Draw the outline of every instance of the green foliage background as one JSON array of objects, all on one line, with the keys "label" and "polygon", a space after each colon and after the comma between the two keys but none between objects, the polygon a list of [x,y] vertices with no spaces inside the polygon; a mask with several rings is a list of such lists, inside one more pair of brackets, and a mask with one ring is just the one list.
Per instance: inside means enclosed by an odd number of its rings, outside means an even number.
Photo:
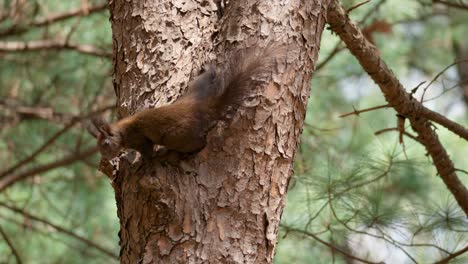
[{"label": "green foliage background", "polygon": [[[339,119],[340,114],[386,103],[380,91],[368,78],[352,56],[344,49],[314,75],[302,141],[296,159],[295,175],[291,182],[281,226],[275,263],[348,263],[341,253],[334,252],[307,234],[312,233],[342,249],[353,251],[349,239],[353,233],[379,228],[391,237],[400,232],[411,234],[417,243],[434,243],[452,251],[468,244],[466,219],[439,178],[423,147],[406,137],[404,147],[399,144],[396,131],[374,136],[375,131],[396,126],[395,111],[383,109]],[[0,52],[0,99],[12,99],[22,105],[49,107],[58,113],[70,116],[80,116],[99,106],[112,104],[114,99],[111,81],[112,61],[107,58],[82,54],[75,51]],[[435,6],[429,1],[392,0],[388,1],[373,1],[353,11],[350,16],[358,22],[371,10],[380,5],[361,27],[380,19],[393,25],[391,34],[373,34],[374,40],[386,62],[409,90],[423,81],[429,81],[455,59],[452,49],[453,40],[467,43],[468,12]],[[118,254],[118,222],[113,191],[107,178],[97,172],[98,154],[83,162],[56,169],[19,183],[0,194],[0,202],[15,206],[67,229]],[[45,224],[33,221],[0,205],[0,226],[18,250],[24,263],[112,263],[116,261],[99,251]],[[0,109],[0,158],[1,170],[9,167],[28,156],[64,126],[64,122],[52,122],[40,119],[14,120],[8,109]],[[111,52],[111,34],[108,11],[66,20],[44,27],[31,28],[22,34],[0,37],[0,41],[29,41],[70,36],[70,42],[92,45]],[[467,127],[468,123],[467,111],[458,86],[456,68],[452,67],[428,89],[429,98],[437,98],[425,104]],[[51,162],[94,144],[93,139],[77,124],[23,170]],[[81,1],[27,1],[16,20],[9,17],[0,21],[0,34],[14,26],[27,26],[29,22],[46,15],[80,7]],[[438,128],[438,134],[458,169],[468,171],[466,142],[442,128]],[[410,247],[409,252],[417,263],[431,263],[444,255],[430,247]],[[319,65],[338,43],[338,38],[325,30],[321,44]],[[15,259],[6,243],[0,240],[0,263],[15,263]],[[14,1],[0,1],[0,17],[14,6]],[[343,1],[346,7],[362,1]],[[459,173],[463,181],[468,184],[467,174]],[[460,263],[468,260],[462,256],[456,260]],[[420,96],[424,84],[415,96]],[[89,1],[91,6],[99,1]]]}]

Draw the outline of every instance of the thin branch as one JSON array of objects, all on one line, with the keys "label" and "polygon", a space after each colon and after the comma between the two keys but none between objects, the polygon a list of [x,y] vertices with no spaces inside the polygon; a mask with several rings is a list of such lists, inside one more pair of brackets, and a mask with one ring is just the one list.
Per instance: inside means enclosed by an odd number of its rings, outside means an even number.
[{"label": "thin branch", "polygon": [[[374,135],[378,135],[391,131],[395,131],[399,132],[401,131],[397,128],[395,127],[393,128],[388,128],[379,130],[374,133]],[[403,134],[416,141],[422,144],[422,142],[415,136],[405,131],[404,132]]]},{"label": "thin branch", "polygon": [[49,146],[54,142],[63,134],[76,124],[91,117],[95,115],[109,110],[114,108],[116,106],[107,106],[87,114],[83,116],[73,118],[70,122],[57,132],[39,148],[27,157],[11,167],[0,173],[0,180],[17,169],[32,161],[42,152]]},{"label": "thin branch", "polygon": [[453,121],[442,115],[427,108],[422,108],[420,112],[421,115],[434,122],[435,122],[451,131],[455,134],[466,140],[468,140],[468,129],[461,125]]},{"label": "thin branch", "polygon": [[87,8],[79,8],[62,13],[60,13],[52,14],[44,18],[38,20],[31,23],[32,26],[41,26],[48,25],[55,22],[61,21],[78,16],[86,16],[93,13],[98,12],[105,10],[107,10],[108,6],[107,2],[101,4]]},{"label": "thin branch", "polygon": [[370,9],[361,19],[358,23],[358,25],[361,25],[367,21],[371,15],[376,13],[379,9],[387,0],[381,0]]},{"label": "thin branch", "polygon": [[341,41],[337,43],[334,48],[321,63],[316,66],[315,71],[315,72],[318,71],[330,62],[337,54],[343,50],[344,50],[344,48],[340,46],[341,42]]},{"label": "thin branch", "polygon": [[[65,240],[66,239],[54,238],[56,237],[50,235],[50,232],[47,232],[42,230],[34,225],[28,223],[27,228],[35,232],[39,235],[42,236],[47,239],[51,240],[55,242],[59,242],[67,247],[72,250],[75,250],[86,256],[95,258],[96,257],[107,257],[107,255],[103,256],[100,252],[88,252],[88,249],[93,249],[89,247],[85,248],[84,248],[79,245],[73,245],[71,244],[75,241],[70,242]],[[25,223],[17,220],[12,217],[8,217],[0,214],[0,219],[7,221],[16,225],[23,228],[25,227]]]},{"label": "thin branch", "polygon": [[65,115],[61,113],[54,113],[53,109],[49,107],[33,106],[22,105],[16,101],[11,99],[0,99],[0,108],[8,109],[13,112],[17,115],[19,119],[29,119],[27,118],[36,119],[44,119],[51,120],[55,117],[59,117]]},{"label": "thin branch", "polygon": [[0,201],[0,206],[8,209],[14,212],[22,215],[27,218],[37,222],[39,222],[48,226],[59,232],[63,233],[80,241],[94,248],[110,257],[115,259],[119,259],[117,255],[110,250],[106,249],[92,241],[76,234],[71,231],[64,228],[55,224],[54,224],[47,220],[31,214],[21,209],[4,203]]},{"label": "thin branch", "polygon": [[451,254],[445,258],[438,261],[433,264],[448,264],[450,260],[459,256],[465,253],[466,252],[468,252],[468,246],[467,246],[462,249],[456,252]]},{"label": "thin branch", "polygon": [[380,56],[377,48],[366,39],[359,28],[355,24],[351,22],[345,11],[337,0],[333,0],[330,5],[328,10],[327,19],[331,29],[341,38],[351,52],[358,60],[361,65],[374,81],[379,86],[387,101],[396,111],[400,115],[408,119],[414,131],[418,134],[418,138],[431,156],[438,173],[449,190],[453,195],[467,216],[468,214],[468,191],[457,175],[453,163],[441,143],[429,120],[436,122],[445,126],[455,133],[468,139],[468,132],[464,134],[465,129],[461,126],[430,110],[426,108],[410,94],[404,89],[402,85]]},{"label": "thin branch", "polygon": [[29,51],[50,50],[71,50],[88,55],[89,55],[107,58],[112,58],[112,53],[98,48],[92,45],[84,44],[76,44],[68,43],[62,40],[36,40],[34,41],[25,42],[17,41],[4,41],[0,42],[0,52],[25,52]]},{"label": "thin branch", "polygon": [[18,264],[22,264],[23,263],[19,254],[18,253],[18,252],[11,241],[8,236],[4,231],[2,227],[0,225],[0,234],[3,238],[9,247],[11,251],[15,257]]},{"label": "thin branch", "polygon": [[66,12],[61,13],[51,14],[48,16],[31,22],[25,25],[15,25],[1,32],[0,33],[0,37],[16,35],[24,33],[30,30],[31,28],[47,26],[53,23],[63,21],[75,17],[79,17],[86,16],[108,9],[108,3],[103,3],[98,5],[90,7],[85,9],[81,8],[74,9]]},{"label": "thin branch", "polygon": [[359,8],[361,6],[366,4],[370,2],[372,0],[368,0],[364,1],[353,6],[347,9],[346,11],[348,14],[355,9]]},{"label": "thin branch", "polygon": [[437,3],[442,4],[447,6],[456,8],[466,10],[468,10],[468,5],[463,3],[458,3],[450,2],[443,0],[433,0],[433,3]]},{"label": "thin branch", "polygon": [[352,112],[346,113],[339,116],[341,118],[346,117],[352,115],[360,116],[358,115],[365,112],[367,112],[383,108],[391,107],[390,106],[389,104],[384,104],[386,105],[382,105],[373,107],[360,110],[356,110],[353,106],[354,111]]},{"label": "thin branch", "polygon": [[468,175],[468,171],[461,169],[456,168],[455,170],[463,173]]},{"label": "thin branch", "polygon": [[464,60],[456,61],[451,64],[447,66],[441,71],[435,75],[433,79],[429,82],[429,84],[425,87],[420,100],[422,102],[424,102],[424,97],[426,92],[435,81],[444,73],[449,69],[454,66],[458,65],[459,63],[468,62],[468,59]]},{"label": "thin branch", "polygon": [[328,242],[323,240],[314,234],[310,232],[303,230],[290,227],[280,224],[281,227],[287,230],[287,232],[294,232],[306,235],[310,237],[332,249],[338,252],[351,259],[359,261],[363,263],[372,264],[385,264],[385,262],[374,262],[359,258],[347,252]]},{"label": "thin branch", "polygon": [[[398,241],[396,241],[391,237],[387,238],[384,233],[382,236],[373,234],[355,229],[350,227],[347,220],[342,220],[344,219],[339,218],[333,206],[333,202],[330,202],[329,205],[331,211],[334,218],[342,225],[348,230],[353,232],[356,233],[366,235],[380,239],[381,239],[393,245],[402,251],[413,263],[417,263],[417,261],[413,258],[409,252],[402,247]],[[332,200],[331,194],[329,192],[329,200]],[[356,214],[357,216],[357,211]]]},{"label": "thin branch", "polygon": [[60,167],[68,165],[81,160],[85,159],[94,154],[98,152],[98,147],[94,146],[85,150],[81,152],[70,155],[60,160],[50,163],[39,166],[17,174],[11,174],[7,175],[0,179],[0,192],[4,190],[14,184],[15,182],[20,181],[32,176]]}]

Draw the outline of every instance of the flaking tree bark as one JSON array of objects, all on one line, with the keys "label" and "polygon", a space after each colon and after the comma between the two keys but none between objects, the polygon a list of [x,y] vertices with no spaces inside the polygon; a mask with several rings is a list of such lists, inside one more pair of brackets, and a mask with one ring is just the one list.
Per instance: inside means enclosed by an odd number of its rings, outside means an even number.
[{"label": "flaking tree bark", "polygon": [[222,11],[215,2],[203,0],[176,0],[138,1],[110,0],[110,6],[114,48],[114,82],[119,116],[124,117],[144,108],[158,106],[172,102],[182,94],[189,80],[198,74],[202,66],[210,62],[225,63],[234,51],[253,46],[260,48],[272,43],[288,46],[287,59],[277,60],[276,65],[258,87],[252,87],[252,94],[229,122],[221,121],[209,133],[207,146],[200,152],[180,162],[177,166],[160,163],[157,159],[151,164],[141,164],[132,153],[123,156],[113,165],[102,163],[101,169],[111,177],[117,203],[120,228],[121,263],[269,263],[272,259],[277,238],[278,225],[284,205],[288,182],[293,172],[293,159],[302,129],[309,95],[309,81],[315,64],[325,20],[328,0],[314,0],[310,1],[254,0],[230,1]]}]

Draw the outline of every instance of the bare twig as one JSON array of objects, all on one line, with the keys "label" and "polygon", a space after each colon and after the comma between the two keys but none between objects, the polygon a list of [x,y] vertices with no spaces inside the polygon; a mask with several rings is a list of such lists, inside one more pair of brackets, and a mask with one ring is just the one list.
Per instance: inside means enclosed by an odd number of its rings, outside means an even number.
[{"label": "bare twig", "polygon": [[49,107],[33,106],[27,106],[19,104],[17,101],[10,99],[0,99],[0,108],[4,108],[9,109],[17,114],[19,118],[28,118],[51,119],[54,117],[54,113],[53,109]]},{"label": "bare twig", "polygon": [[40,19],[31,23],[32,26],[41,26],[48,25],[55,22],[61,21],[78,16],[84,16],[105,10],[109,7],[107,2],[101,4],[84,9],[85,8],[78,8],[67,12],[61,13],[52,14],[42,19]]},{"label": "bare twig", "polygon": [[0,202],[0,206],[8,209],[14,212],[22,215],[27,218],[37,222],[39,222],[48,226],[59,232],[63,233],[80,241],[87,245],[92,247],[112,258],[118,259],[118,256],[113,252],[107,249],[106,249],[92,241],[76,234],[71,231],[52,223],[49,221],[31,214],[21,209],[7,204],[3,202]]},{"label": "bare twig", "polygon": [[88,55],[90,55],[107,58],[112,58],[112,53],[98,48],[92,45],[82,44],[76,44],[68,43],[62,40],[37,40],[28,42],[14,41],[4,41],[0,42],[0,51],[5,52],[24,52],[28,51],[49,50],[71,50]]},{"label": "bare twig", "polygon": [[339,116],[341,118],[346,117],[352,115],[360,116],[358,115],[365,112],[367,112],[383,108],[391,107],[390,106],[389,104],[384,104],[386,105],[382,105],[373,107],[360,110],[356,110],[353,106],[354,111],[352,112],[346,113]]},{"label": "bare twig", "polygon": [[430,120],[439,124],[446,128],[455,134],[466,140],[468,140],[468,129],[442,115],[427,108],[421,108],[419,113],[423,116]]},{"label": "bare twig", "polygon": [[86,9],[80,8],[74,9],[66,12],[60,13],[52,14],[48,16],[31,22],[23,26],[18,25],[14,25],[11,27],[1,32],[0,33],[0,37],[7,36],[16,35],[24,33],[28,31],[32,28],[41,27],[49,25],[53,23],[63,21],[74,17],[78,17],[85,16],[99,12],[107,9],[108,5],[107,3],[103,3]]},{"label": "bare twig", "polygon": [[83,116],[74,118],[66,125],[62,129],[57,132],[39,148],[27,157],[11,167],[0,173],[0,182],[7,175],[11,173],[17,169],[32,161],[49,146],[59,138],[63,134],[76,124],[91,117],[95,115],[109,110],[114,108],[116,106],[107,106],[87,114]]},{"label": "bare twig", "polygon": [[455,170],[463,173],[468,175],[468,171],[461,169],[456,168]]},{"label": "bare twig", "polygon": [[4,190],[18,181],[23,180],[27,178],[35,175],[41,173],[60,167],[68,165],[80,160],[85,159],[94,154],[97,153],[98,149],[97,146],[94,146],[85,150],[81,152],[70,155],[60,160],[50,163],[39,166],[17,174],[11,174],[7,175],[0,179],[0,192]]},{"label": "bare twig", "polygon": [[345,11],[337,0],[333,0],[330,5],[328,10],[327,19],[331,29],[340,37],[365,70],[380,88],[388,103],[395,109],[397,113],[409,120],[413,129],[418,135],[418,139],[425,147],[427,151],[431,156],[438,173],[444,182],[446,186],[453,195],[467,216],[468,214],[468,191],[457,175],[453,163],[441,143],[429,120],[439,123],[468,140],[468,132],[460,125],[426,108],[410,94],[404,89],[402,85],[380,56],[377,48],[366,39],[359,28],[355,24],[351,22]]},{"label": "bare twig", "polygon": [[355,9],[359,8],[361,6],[366,4],[370,2],[372,0],[368,0],[364,1],[353,6],[347,9],[346,11],[348,14]]},{"label": "bare twig", "polygon": [[322,68],[332,60],[340,51],[344,50],[344,48],[340,46],[341,42],[341,41],[337,43],[334,48],[321,63],[316,66],[315,71],[315,72],[321,69]]},{"label": "bare twig", "polygon": [[[388,128],[379,130],[374,133],[374,135],[379,135],[385,133],[385,132],[394,131],[400,132],[400,130],[396,127],[392,128]],[[405,131],[404,132],[403,134],[416,141],[422,144],[422,142],[415,136]]]},{"label": "bare twig", "polygon": [[368,18],[372,16],[371,15],[376,13],[379,9],[387,0],[381,0],[371,8],[361,19],[358,23],[358,25],[360,25],[366,22]]},{"label": "bare twig", "polygon": [[434,77],[424,89],[424,90],[421,97],[420,101],[423,102],[424,102],[424,97],[426,92],[435,81],[445,72],[452,67],[464,62],[468,62],[468,59],[464,60],[456,61],[451,64],[447,66],[435,76]]},{"label": "bare twig", "polygon": [[3,238],[9,247],[11,251],[15,257],[16,258],[16,262],[19,264],[23,263],[19,254],[18,253],[18,252],[11,241],[8,236],[4,231],[2,227],[0,225],[0,234]]}]

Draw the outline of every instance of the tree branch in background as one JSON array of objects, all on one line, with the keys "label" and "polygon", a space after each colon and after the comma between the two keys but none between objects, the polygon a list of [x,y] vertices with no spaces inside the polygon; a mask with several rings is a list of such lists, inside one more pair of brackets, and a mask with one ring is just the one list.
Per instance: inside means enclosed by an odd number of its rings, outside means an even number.
[{"label": "tree branch in background", "polygon": [[0,234],[3,238],[7,244],[14,256],[15,256],[17,264],[21,264],[23,263],[18,252],[11,241],[8,236],[4,231],[2,227],[0,225]]},{"label": "tree branch in background", "polygon": [[445,258],[442,259],[434,263],[435,264],[448,264],[450,260],[451,260],[465,253],[466,252],[468,252],[468,246],[467,246],[462,249],[458,251],[451,254]]},{"label": "tree branch in background", "polygon": [[468,4],[460,3],[451,2],[443,0],[433,0],[433,3],[443,4],[444,5],[455,8],[466,10],[468,10]]},{"label": "tree branch in background", "polygon": [[110,257],[118,260],[118,256],[110,250],[106,249],[92,241],[86,238],[80,236],[76,234],[71,231],[52,223],[49,221],[33,215],[19,208],[12,206],[6,204],[0,201],[0,206],[8,209],[14,212],[22,215],[27,218],[32,220],[46,225],[61,233],[63,233],[76,239],[94,248]]},{"label": "tree branch in background", "polygon": [[91,117],[95,115],[109,110],[114,108],[114,106],[107,106],[96,111],[92,112],[80,117],[76,117],[71,120],[67,125],[57,132],[50,138],[40,147],[30,155],[16,164],[11,167],[0,173],[0,182],[9,174],[13,172],[17,169],[32,161],[42,152],[49,146],[54,142],[63,134],[76,124]]},{"label": "tree branch in background", "polygon": [[87,8],[79,8],[68,11],[67,12],[51,14],[45,17],[31,22],[25,25],[15,25],[1,32],[0,33],[0,37],[16,35],[24,33],[35,27],[40,27],[47,26],[53,23],[63,21],[74,17],[78,17],[87,16],[91,14],[106,10],[108,6],[107,2],[98,5]]},{"label": "tree branch in background", "polygon": [[51,107],[37,106],[33,106],[23,105],[17,101],[8,98],[6,99],[0,99],[0,109],[9,110],[10,114],[4,115],[14,121],[17,121],[33,119],[40,119],[52,121],[59,123],[69,122],[74,116],[70,114],[66,113],[61,113],[56,111]]},{"label": "tree branch in background", "polygon": [[15,182],[27,179],[29,177],[54,169],[71,164],[78,161],[85,159],[94,154],[98,152],[98,147],[94,146],[83,151],[67,156],[64,158],[51,163],[45,164],[28,170],[21,173],[15,174],[10,174],[5,176],[0,179],[0,192],[4,190],[14,184]]},{"label": "tree branch in background", "polygon": [[341,46],[341,41],[337,43],[334,48],[321,63],[316,66],[315,71],[315,72],[320,70],[321,69],[326,65],[339,53],[343,50],[344,50],[344,47]]},{"label": "tree branch in background", "polygon": [[355,9],[359,8],[361,6],[366,4],[370,2],[370,0],[366,0],[366,1],[361,2],[347,9],[347,13],[349,14],[351,12]]},{"label": "tree branch in background", "polygon": [[[321,63],[317,65],[314,72],[316,72],[321,69],[327,64],[338,54],[345,49],[345,48],[341,46],[341,41],[336,44],[334,48]],[[381,0],[376,4],[366,13],[358,24],[360,25],[366,22],[371,16],[371,15],[376,13],[376,12],[381,6],[383,4],[387,1],[385,0]],[[347,12],[351,11],[356,8],[362,5],[362,4],[366,4],[368,1],[365,2],[358,5],[350,8],[351,9]]]},{"label": "tree branch in background", "polygon": [[112,53],[98,48],[92,45],[82,44],[73,44],[63,40],[36,40],[28,42],[14,41],[4,41],[0,42],[0,52],[22,52],[44,50],[71,50],[88,55],[90,55],[107,58],[112,58]]},{"label": "tree branch in background", "polygon": [[[400,129],[396,127],[392,128],[388,128],[379,130],[374,133],[374,135],[380,135],[384,133],[392,131],[396,131],[401,133]],[[403,134],[416,141],[422,144],[422,143],[416,136],[412,135],[405,131]]]},{"label": "tree branch in background", "polygon": [[353,109],[355,110],[353,111],[348,113],[342,114],[338,117],[342,118],[345,117],[352,115],[354,115],[358,116],[362,113],[379,109],[384,108],[390,107],[389,103],[384,105],[382,105],[373,107],[360,110]]},{"label": "tree branch in background", "polygon": [[[456,174],[454,166],[446,151],[439,140],[429,120],[437,120],[438,124],[446,125],[451,124],[449,128],[455,128],[451,125],[456,122],[451,121],[444,117],[426,108],[410,94],[406,91],[390,69],[380,57],[377,48],[366,39],[359,28],[355,24],[351,22],[345,11],[337,0],[333,0],[330,5],[328,10],[327,19],[331,29],[343,40],[352,54],[356,57],[363,68],[380,88],[389,104],[395,109],[398,114],[408,119],[414,131],[418,134],[418,138],[431,156],[438,173],[449,190],[453,195],[467,216],[468,214],[468,191]],[[456,131],[450,130],[460,135],[461,131]]]},{"label": "tree branch in background", "polygon": [[442,115],[427,108],[423,107],[423,108],[417,110],[421,110],[420,115],[423,116],[429,120],[430,120],[439,124],[451,131],[462,138],[466,140],[468,140],[468,129]]}]

